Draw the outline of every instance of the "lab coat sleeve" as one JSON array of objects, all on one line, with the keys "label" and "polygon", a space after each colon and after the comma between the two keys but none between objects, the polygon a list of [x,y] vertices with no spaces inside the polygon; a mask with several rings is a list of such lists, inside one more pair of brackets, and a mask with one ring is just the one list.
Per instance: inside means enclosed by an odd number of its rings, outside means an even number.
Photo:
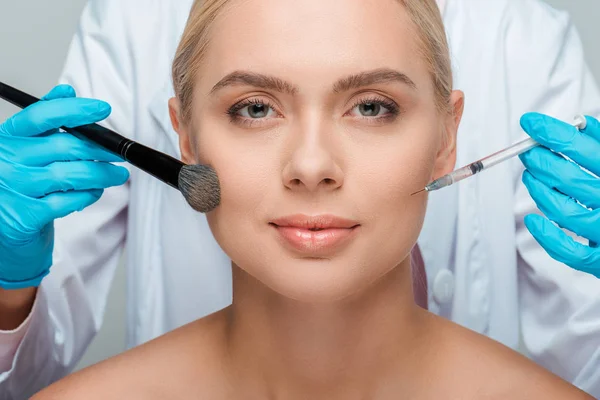
[{"label": "lab coat sleeve", "polygon": [[[535,361],[599,399],[600,396],[600,279],[574,270],[550,258],[529,233],[523,222],[524,215],[539,212],[521,181],[522,165],[515,162],[516,234],[518,253],[520,304],[520,319],[523,349]],[[552,9],[535,1],[523,1],[519,6],[519,15],[511,19],[506,42],[512,109],[516,113],[511,117],[515,123],[513,140],[523,137],[524,133],[517,124],[523,112],[535,111],[545,113],[570,123],[576,114],[583,113],[597,118],[600,114],[600,95],[595,81],[585,61],[581,41],[567,14]]]},{"label": "lab coat sleeve", "polygon": [[[0,374],[0,399],[24,399],[64,376],[73,369],[100,328],[111,282],[120,259],[125,239],[129,185],[107,189],[97,203],[82,211],[55,222],[55,245],[51,272],[43,281],[39,289],[35,304],[21,340],[14,340],[15,350],[4,348],[4,359],[0,364],[11,365],[9,369]],[[92,0],[85,7],[76,33],[71,43],[61,81],[73,85],[79,96],[96,98],[108,101],[113,108],[111,116],[102,124],[132,137],[133,108],[130,81],[132,58],[128,49],[127,30],[131,28],[126,22],[121,0]],[[4,338],[11,334],[4,332]]]},{"label": "lab coat sleeve", "polygon": [[0,374],[10,370],[12,366],[12,362],[19,345],[24,337],[29,328],[31,319],[39,302],[37,297],[33,304],[32,310],[26,319],[22,322],[20,326],[13,330],[9,331],[0,331]]}]

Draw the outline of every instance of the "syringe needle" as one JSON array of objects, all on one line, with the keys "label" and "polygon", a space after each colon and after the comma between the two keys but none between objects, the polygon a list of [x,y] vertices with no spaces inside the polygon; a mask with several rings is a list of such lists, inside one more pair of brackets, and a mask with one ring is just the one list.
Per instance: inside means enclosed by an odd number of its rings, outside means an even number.
[{"label": "syringe needle", "polygon": [[423,192],[427,190],[426,189],[422,189],[418,191],[411,194],[411,196],[414,196],[415,195]]}]

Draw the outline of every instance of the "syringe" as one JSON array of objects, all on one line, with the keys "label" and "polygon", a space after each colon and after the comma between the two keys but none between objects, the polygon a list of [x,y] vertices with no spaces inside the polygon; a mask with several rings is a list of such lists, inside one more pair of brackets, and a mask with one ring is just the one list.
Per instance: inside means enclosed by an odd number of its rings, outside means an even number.
[{"label": "syringe", "polygon": [[[412,194],[413,195],[426,191],[428,192],[438,190],[451,185],[465,179],[525,152],[541,144],[531,138],[526,139],[518,142],[503,150],[497,152],[465,166],[439,178],[430,183],[423,189]],[[574,119],[573,126],[581,130],[585,129],[587,122],[583,115],[577,115]]]}]

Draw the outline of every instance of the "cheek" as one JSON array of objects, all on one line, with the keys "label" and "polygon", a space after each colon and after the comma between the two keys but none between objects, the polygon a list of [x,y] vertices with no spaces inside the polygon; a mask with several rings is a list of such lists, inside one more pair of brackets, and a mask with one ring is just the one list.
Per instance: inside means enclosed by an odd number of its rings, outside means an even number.
[{"label": "cheek", "polygon": [[247,205],[241,209],[247,210],[250,203],[260,198],[257,193],[263,193],[269,179],[269,173],[272,169],[263,153],[239,138],[233,137],[229,132],[223,132],[222,124],[206,125],[197,130],[196,137],[197,152],[200,163],[206,163],[212,166],[216,171],[220,181],[222,202],[223,208],[228,208],[237,205]]},{"label": "cheek", "polygon": [[438,147],[439,135],[436,129],[431,127],[423,129],[415,129],[405,132],[394,140],[379,144],[371,149],[367,147],[362,147],[359,159],[360,168],[354,169],[353,174],[360,181],[360,185],[369,190],[363,190],[364,193],[376,193],[372,198],[385,203],[392,202],[396,206],[406,203],[411,204],[417,199],[424,196],[409,196],[413,193],[423,188],[430,180],[432,176]]},{"label": "cheek", "polygon": [[215,126],[212,130],[208,125],[197,131],[197,146],[198,162],[210,164],[216,171],[219,178],[221,190],[221,203],[215,210],[207,214],[207,219],[216,239],[227,253],[233,247],[237,248],[248,242],[248,235],[255,233],[256,225],[252,223],[261,215],[260,211],[264,206],[265,198],[269,197],[270,182],[273,182],[275,168],[266,157],[246,144],[241,140],[230,137],[226,134],[219,134],[224,128]]},{"label": "cheek", "polygon": [[375,213],[374,217],[378,220],[378,239],[387,240],[404,253],[410,251],[410,247],[416,242],[424,219],[426,208],[426,195],[410,195],[424,186],[429,170],[416,167],[416,169],[399,167],[395,170],[390,170],[387,175],[383,175],[378,183],[371,191],[374,195],[370,196],[372,203],[370,207]]},{"label": "cheek", "polygon": [[356,196],[361,198],[361,208],[372,212],[372,220],[376,221],[377,231],[374,235],[375,240],[380,240],[384,247],[389,245],[389,251],[381,251],[380,254],[388,254],[392,257],[404,257],[416,241],[420,232],[425,214],[427,198],[424,194],[411,196],[411,194],[423,188],[429,181],[433,172],[433,166],[437,151],[436,130],[430,127],[411,134],[407,133],[405,138],[398,139],[397,143],[377,149],[374,156],[361,164],[362,168],[353,172],[357,178],[356,189]]}]

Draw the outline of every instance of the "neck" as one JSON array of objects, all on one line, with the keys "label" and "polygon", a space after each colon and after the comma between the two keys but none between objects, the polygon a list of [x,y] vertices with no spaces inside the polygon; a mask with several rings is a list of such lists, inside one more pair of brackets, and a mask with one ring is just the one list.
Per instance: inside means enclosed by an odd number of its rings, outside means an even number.
[{"label": "neck", "polygon": [[352,398],[351,394],[369,397],[385,377],[394,374],[396,381],[403,379],[409,380],[420,360],[414,360],[415,349],[424,341],[423,312],[414,304],[410,266],[410,261],[406,260],[363,292],[341,301],[328,304],[308,304],[286,298],[274,292],[234,265],[234,300],[229,312],[230,354],[240,379],[270,397],[291,399],[290,393],[299,398]]}]

